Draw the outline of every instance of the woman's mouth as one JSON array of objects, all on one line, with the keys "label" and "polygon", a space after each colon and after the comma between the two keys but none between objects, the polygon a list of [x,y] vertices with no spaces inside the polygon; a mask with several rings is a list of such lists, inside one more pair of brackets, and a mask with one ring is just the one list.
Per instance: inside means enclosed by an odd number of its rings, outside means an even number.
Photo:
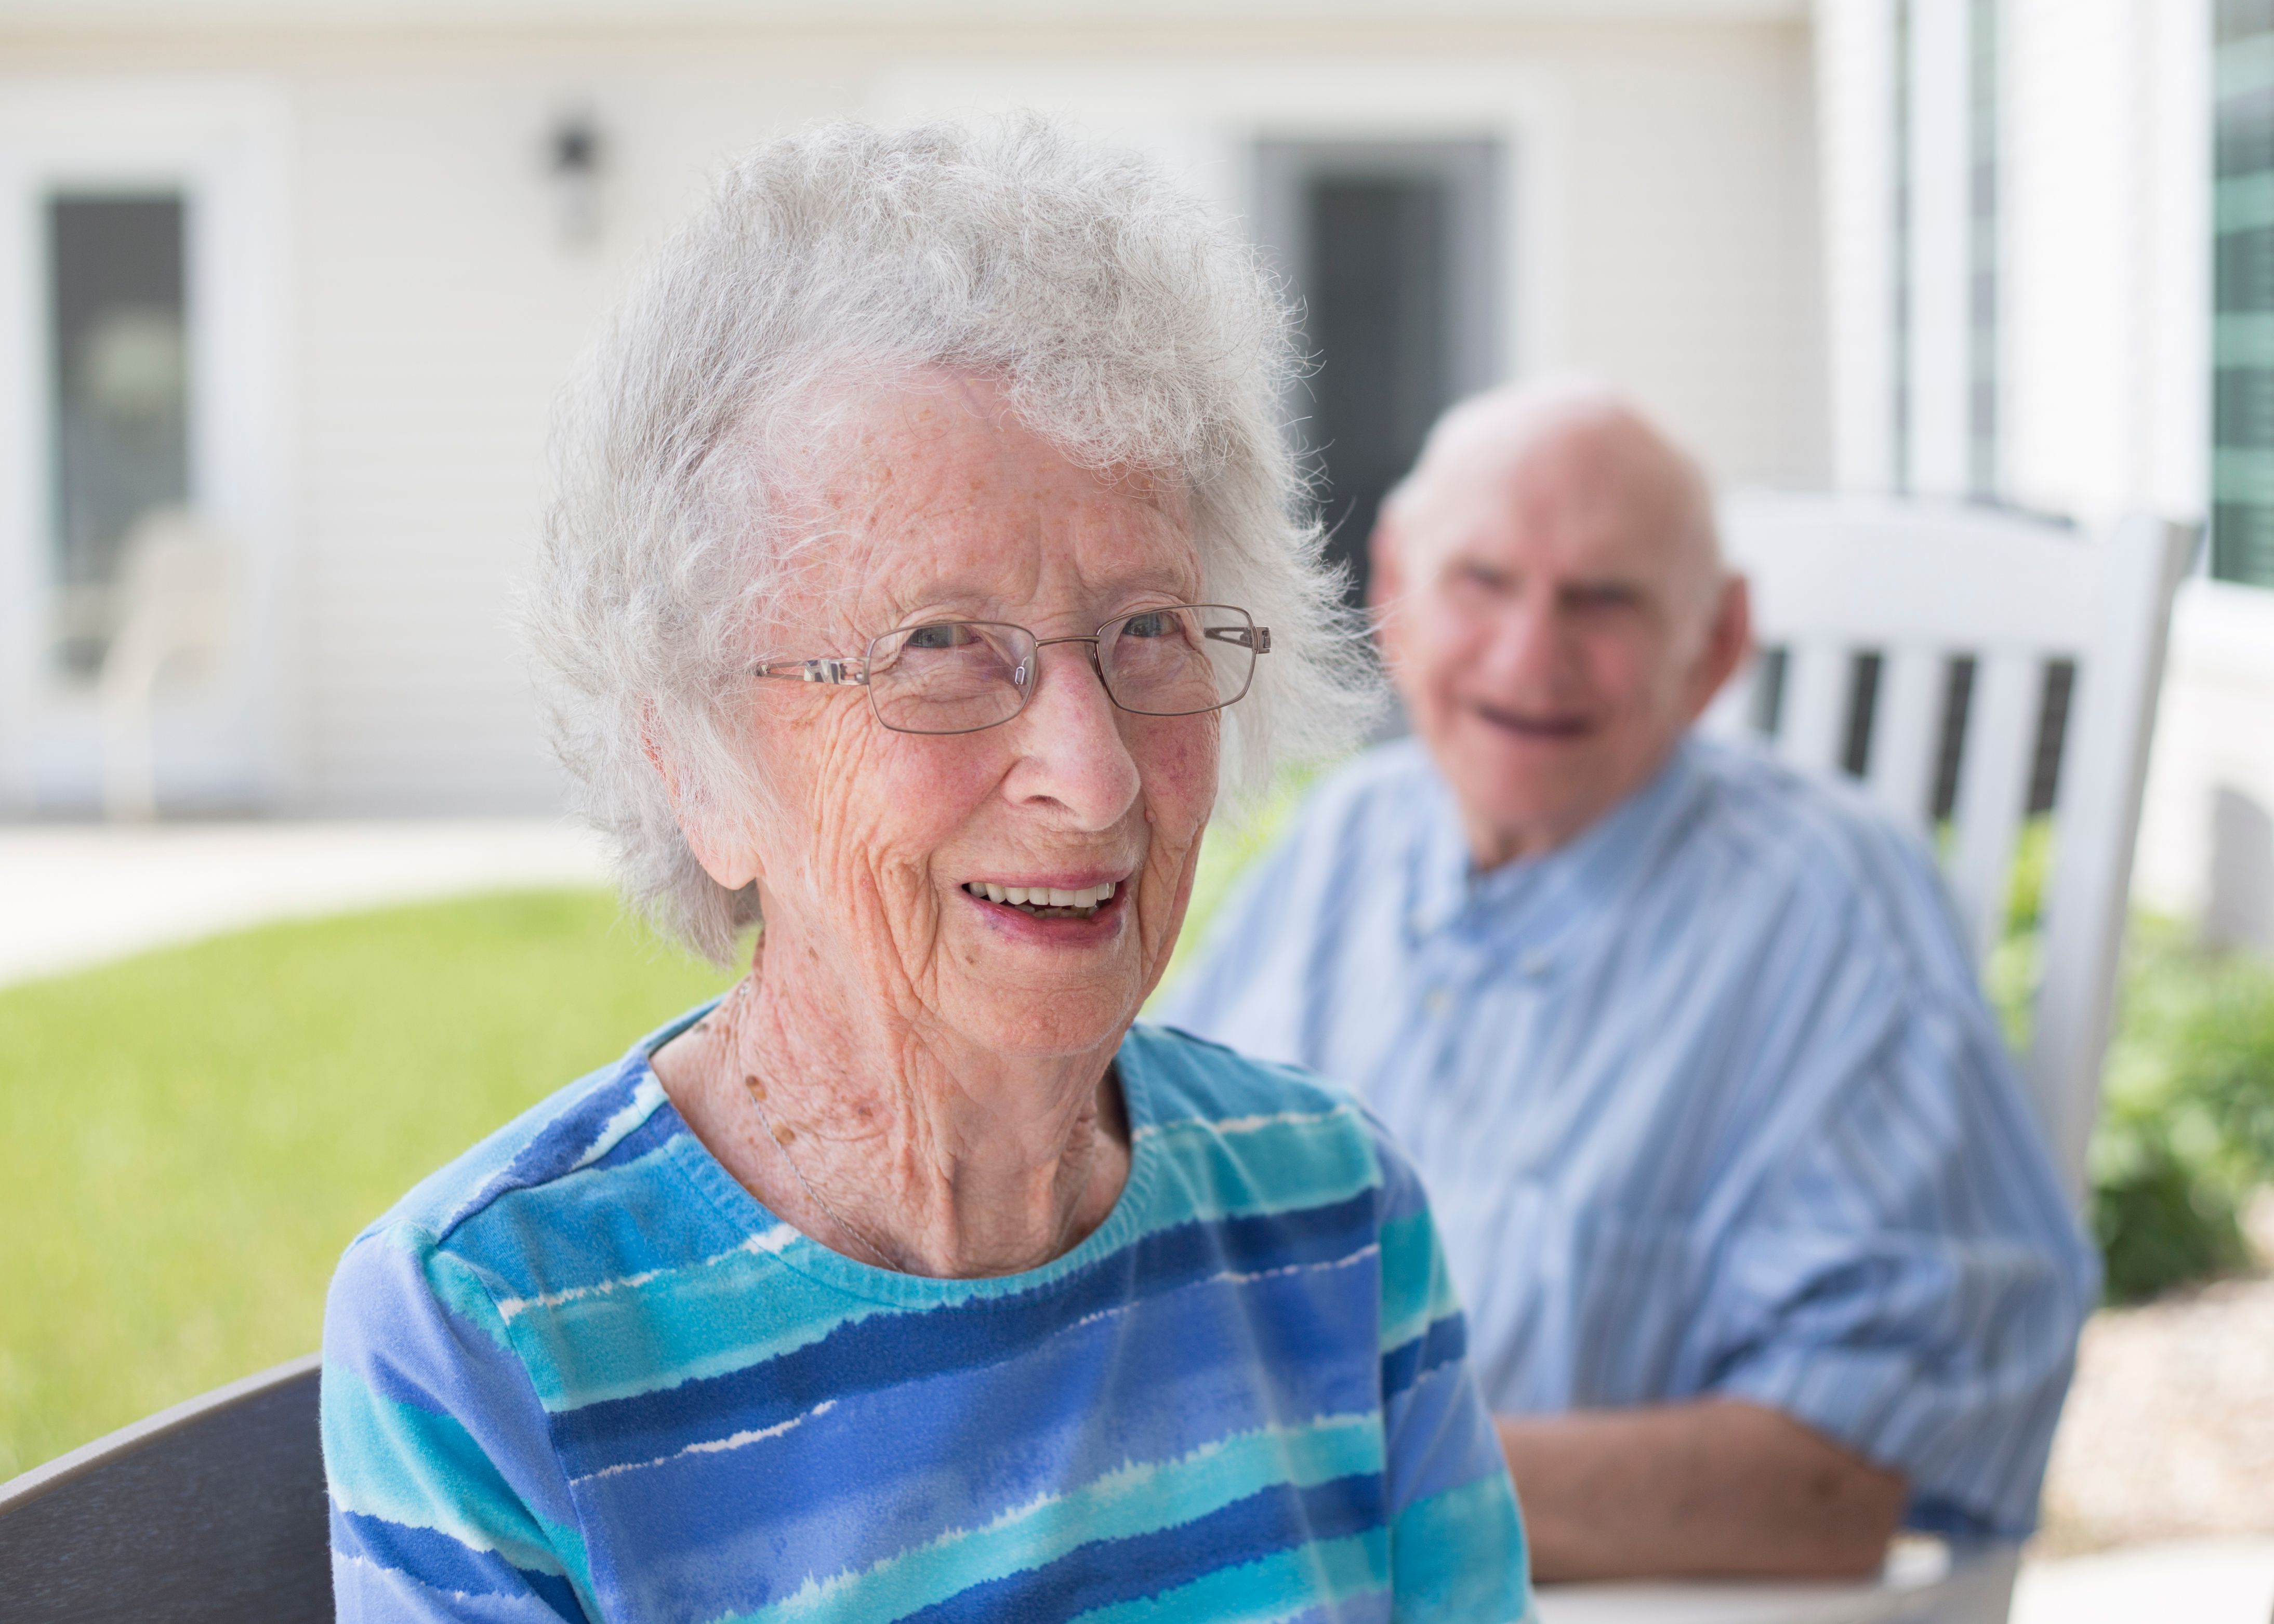
[{"label": "woman's mouth", "polygon": [[1043,886],[1004,885],[990,882],[968,882],[961,888],[974,898],[1007,906],[1030,917],[1043,919],[1089,919],[1112,899],[1117,883],[1106,882],[1073,890]]}]

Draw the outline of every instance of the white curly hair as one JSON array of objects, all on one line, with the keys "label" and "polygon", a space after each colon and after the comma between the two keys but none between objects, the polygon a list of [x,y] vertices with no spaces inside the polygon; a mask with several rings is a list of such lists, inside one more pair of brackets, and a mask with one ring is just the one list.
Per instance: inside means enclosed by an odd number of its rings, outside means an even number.
[{"label": "white curly hair", "polygon": [[[978,129],[943,124],[893,132],[836,122],[767,143],[727,165],[704,206],[634,288],[561,400],[553,435],[553,494],[521,621],[539,668],[554,745],[576,788],[580,811],[613,843],[625,898],[666,933],[722,963],[758,916],[756,887],[729,891],[694,856],[681,819],[749,819],[764,799],[764,766],[735,746],[749,665],[790,652],[764,646],[763,608],[816,541],[795,492],[829,435],[821,408],[853,379],[882,385],[926,368],[990,379],[1024,424],[1088,468],[1140,468],[1186,491],[1208,599],[1245,605],[1274,637],[1250,694],[1225,712],[1225,793],[1258,791],[1284,759],[1323,757],[1352,740],[1378,700],[1281,422],[1282,393],[1298,372],[1290,310],[1252,247],[1148,165],[1029,117]],[[677,810],[653,760],[660,749],[679,775]]]}]

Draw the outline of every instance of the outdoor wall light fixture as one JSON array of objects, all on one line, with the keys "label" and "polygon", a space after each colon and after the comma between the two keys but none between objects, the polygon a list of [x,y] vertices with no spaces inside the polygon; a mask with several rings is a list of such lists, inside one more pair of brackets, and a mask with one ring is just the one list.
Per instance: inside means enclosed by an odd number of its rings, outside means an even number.
[{"label": "outdoor wall light fixture", "polygon": [[547,165],[554,198],[557,227],[562,243],[574,245],[591,243],[599,234],[599,173],[604,145],[595,118],[588,110],[565,114],[554,123],[547,142]]}]

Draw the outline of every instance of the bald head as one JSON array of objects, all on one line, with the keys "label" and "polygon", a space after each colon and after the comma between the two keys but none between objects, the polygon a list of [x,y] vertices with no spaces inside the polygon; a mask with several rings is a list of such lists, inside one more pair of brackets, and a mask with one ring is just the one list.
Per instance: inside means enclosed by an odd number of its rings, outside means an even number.
[{"label": "bald head", "polygon": [[1610,387],[1587,380],[1510,384],[1463,401],[1447,411],[1432,429],[1415,467],[1384,501],[1392,536],[1403,545],[1443,533],[1426,517],[1432,510],[1480,499],[1571,524],[1622,530],[1661,567],[1669,592],[1708,614],[1724,574],[1709,482],[1699,464],[1636,404]]},{"label": "bald head", "polygon": [[1653,777],[1743,652],[1748,630],[1744,591],[1721,563],[1709,485],[1698,463],[1635,405],[1599,384],[1513,385],[1472,399],[1449,411],[1432,432],[1416,469],[1385,502],[1374,542],[1374,590],[1385,653],[1414,724],[1457,793],[1476,857],[1485,866],[1558,846],[1578,835]]}]

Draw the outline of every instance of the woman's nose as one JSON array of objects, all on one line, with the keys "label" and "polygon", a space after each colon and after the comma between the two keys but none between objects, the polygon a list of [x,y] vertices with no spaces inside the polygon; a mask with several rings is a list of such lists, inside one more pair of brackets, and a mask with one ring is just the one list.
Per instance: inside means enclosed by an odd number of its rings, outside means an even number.
[{"label": "woman's nose", "polygon": [[1055,801],[1083,828],[1110,828],[1126,814],[1139,792],[1140,771],[1121,728],[1120,717],[1096,669],[1093,644],[1081,640],[1041,647],[1034,658],[1039,662],[1032,697],[1013,725],[1021,733],[1022,758],[1013,776],[1012,787],[1020,797]]}]

